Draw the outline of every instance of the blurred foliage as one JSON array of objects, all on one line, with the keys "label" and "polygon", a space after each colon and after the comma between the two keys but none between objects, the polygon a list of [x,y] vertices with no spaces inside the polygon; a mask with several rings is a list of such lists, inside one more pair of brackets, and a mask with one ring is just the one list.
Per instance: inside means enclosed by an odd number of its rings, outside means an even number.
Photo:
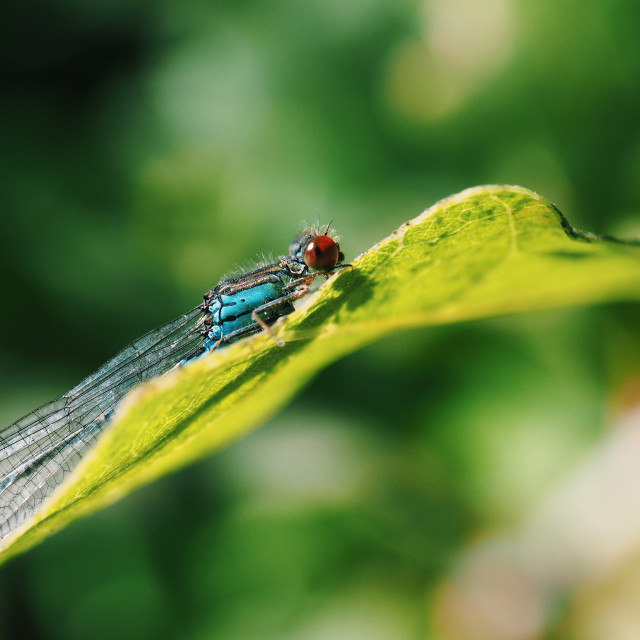
[{"label": "blurred foliage", "polygon": [[[302,220],[334,220],[349,259],[441,197],[480,183],[520,183],[550,198],[577,227],[617,235],[637,235],[640,183],[638,4],[629,0],[537,3],[457,0],[339,2],[335,0],[137,3],[9,0],[2,23],[2,252],[4,312],[0,321],[1,424],[62,393],[132,339],[188,308],[231,267],[261,252],[282,253]],[[630,523],[603,517],[580,528],[585,534],[613,521],[626,536],[596,568],[562,580],[525,580],[534,566],[554,557],[552,545],[534,547],[517,571],[499,562],[544,503],[619,431],[622,418],[640,399],[640,315],[636,306],[620,305],[466,324],[398,335],[330,367],[273,423],[218,456],[136,493],[115,506],[73,526],[0,570],[0,633],[1,637],[99,638],[333,639],[599,637],[640,637],[637,594],[639,533]],[[550,541],[578,535],[568,522]],[[635,486],[623,475],[612,487]],[[499,597],[507,584],[511,608]]]}]

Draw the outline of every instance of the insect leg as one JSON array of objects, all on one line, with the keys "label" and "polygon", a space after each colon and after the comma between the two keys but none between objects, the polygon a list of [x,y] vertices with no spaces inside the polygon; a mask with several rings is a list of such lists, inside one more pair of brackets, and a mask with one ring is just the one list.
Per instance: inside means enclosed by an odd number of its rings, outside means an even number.
[{"label": "insect leg", "polygon": [[259,314],[282,305],[288,302],[291,302],[304,296],[309,292],[308,280],[313,281],[313,276],[302,278],[295,281],[296,285],[296,289],[290,293],[256,308],[252,313],[252,317],[258,325],[272,337],[279,347],[285,347],[285,342],[278,339],[269,324],[262,319]]}]

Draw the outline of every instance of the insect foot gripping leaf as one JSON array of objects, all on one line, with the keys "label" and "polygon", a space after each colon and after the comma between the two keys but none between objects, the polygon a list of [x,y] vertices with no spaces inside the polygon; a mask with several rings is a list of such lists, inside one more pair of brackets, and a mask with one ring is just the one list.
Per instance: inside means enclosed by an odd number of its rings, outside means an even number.
[{"label": "insect foot gripping leaf", "polygon": [[76,467],[31,516],[2,540],[3,560],[29,547],[84,514],[94,511],[150,481],[219,449],[263,422],[285,404],[317,371],[343,356],[395,330],[563,306],[640,298],[640,245],[576,231],[553,205],[530,190],[509,186],[475,187],[438,203],[357,258],[306,298],[308,303],[270,326],[287,347],[281,348],[263,331],[135,388],[126,397],[100,437]]}]

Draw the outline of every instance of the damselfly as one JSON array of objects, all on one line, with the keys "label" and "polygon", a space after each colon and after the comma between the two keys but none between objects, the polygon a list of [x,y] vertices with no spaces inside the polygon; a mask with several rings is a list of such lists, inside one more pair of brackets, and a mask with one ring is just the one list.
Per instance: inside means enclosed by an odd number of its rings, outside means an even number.
[{"label": "damselfly", "polygon": [[5,537],[37,510],[44,500],[59,486],[91,448],[104,430],[120,401],[134,386],[248,335],[265,330],[273,334],[271,326],[277,319],[294,311],[293,301],[307,294],[314,279],[319,275],[327,277],[343,266],[344,257],[334,236],[327,227],[324,232],[316,228],[301,234],[290,245],[289,254],[274,262],[223,280],[204,296],[204,302],[182,316],[150,332],[125,348],[95,372],[61,397],[42,406],[0,431],[0,539]]}]

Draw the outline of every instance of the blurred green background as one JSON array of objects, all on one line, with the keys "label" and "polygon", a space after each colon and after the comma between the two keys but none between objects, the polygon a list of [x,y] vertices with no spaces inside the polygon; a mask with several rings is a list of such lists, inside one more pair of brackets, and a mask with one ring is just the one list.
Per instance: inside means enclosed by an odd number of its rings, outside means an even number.
[{"label": "blurred green background", "polygon": [[[334,220],[349,259],[442,197],[479,183],[515,183],[534,189],[557,204],[576,227],[626,236],[640,233],[640,78],[639,5],[635,1],[395,0],[271,0],[128,2],[122,0],[11,2],[5,4],[0,37],[3,95],[0,105],[3,312],[0,317],[0,424],[7,424],[46,400],[59,396],[131,340],[192,306],[226,271],[262,252],[283,253],[302,222]],[[168,638],[248,640],[623,638],[640,638],[640,513],[633,491],[640,481],[628,452],[640,451],[640,312],[630,304],[560,311],[406,333],[392,337],[327,369],[293,404],[260,430],[213,458],[154,484],[66,530],[0,569],[0,638]]]}]

